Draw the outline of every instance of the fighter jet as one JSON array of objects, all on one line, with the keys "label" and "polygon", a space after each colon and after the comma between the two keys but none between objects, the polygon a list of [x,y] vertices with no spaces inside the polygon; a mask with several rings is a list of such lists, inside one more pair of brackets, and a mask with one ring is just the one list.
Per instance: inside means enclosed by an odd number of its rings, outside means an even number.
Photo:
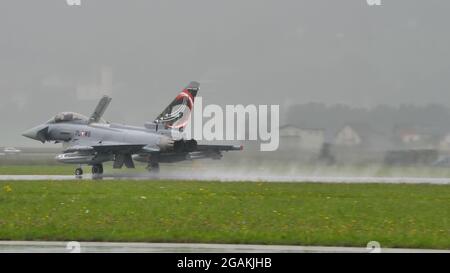
[{"label": "fighter jet", "polygon": [[80,114],[72,112],[66,112],[60,113],[45,123],[23,132],[23,136],[43,142],[63,143],[64,151],[55,158],[59,162],[79,165],[74,174],[78,177],[83,175],[82,165],[91,166],[92,175],[103,175],[103,162],[113,161],[113,168],[135,168],[134,161],[148,163],[148,170],[152,172],[159,172],[160,163],[171,163],[204,158],[221,159],[223,151],[231,151],[242,150],[242,146],[226,145],[200,145],[193,139],[184,139],[182,133],[187,124],[194,106],[194,101],[201,85],[197,82],[191,82],[165,109],[154,121],[145,123],[144,127],[117,124],[104,121],[102,117],[111,101],[110,97],[104,96],[99,102],[93,113],[89,118]]}]

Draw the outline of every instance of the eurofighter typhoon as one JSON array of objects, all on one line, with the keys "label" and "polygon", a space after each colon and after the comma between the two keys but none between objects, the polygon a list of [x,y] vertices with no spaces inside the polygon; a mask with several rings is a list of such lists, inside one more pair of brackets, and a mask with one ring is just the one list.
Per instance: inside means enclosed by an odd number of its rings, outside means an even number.
[{"label": "eurofighter typhoon", "polygon": [[23,136],[43,142],[52,141],[56,143],[63,143],[64,151],[55,157],[58,162],[80,165],[75,171],[75,176],[83,176],[82,165],[92,166],[92,175],[99,175],[103,174],[103,163],[113,160],[113,167],[119,169],[123,167],[134,168],[134,160],[147,163],[150,172],[159,172],[159,163],[171,163],[202,158],[221,159],[223,151],[229,151],[242,150],[242,146],[220,145],[199,145],[195,139],[182,139],[181,133],[187,124],[194,106],[194,100],[199,90],[199,82],[191,82],[153,122],[148,122],[142,127],[110,123],[104,121],[102,117],[111,102],[111,98],[104,96],[99,102],[93,113],[89,118],[80,114],[69,112],[60,113],[45,123],[23,132]]}]

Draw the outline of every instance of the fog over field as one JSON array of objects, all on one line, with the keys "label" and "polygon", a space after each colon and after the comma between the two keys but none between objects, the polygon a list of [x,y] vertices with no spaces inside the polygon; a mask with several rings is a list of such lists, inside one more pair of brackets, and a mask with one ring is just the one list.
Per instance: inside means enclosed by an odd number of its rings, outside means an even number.
[{"label": "fog over field", "polygon": [[139,125],[156,117],[182,87],[192,80],[201,81],[204,102],[218,104],[280,104],[282,123],[296,119],[287,116],[292,105],[314,102],[372,108],[382,104],[394,105],[411,104],[421,106],[436,103],[449,107],[450,38],[448,34],[450,1],[382,0],[383,6],[368,6],[365,0],[336,1],[330,0],[260,1],[161,0],[155,1],[83,0],[80,7],[69,7],[64,0],[7,0],[1,2],[0,15],[0,133],[0,146],[36,146],[40,144],[19,136],[23,130],[45,121],[58,112],[68,110],[89,114],[102,94],[113,96],[113,101],[105,116],[108,120]]}]

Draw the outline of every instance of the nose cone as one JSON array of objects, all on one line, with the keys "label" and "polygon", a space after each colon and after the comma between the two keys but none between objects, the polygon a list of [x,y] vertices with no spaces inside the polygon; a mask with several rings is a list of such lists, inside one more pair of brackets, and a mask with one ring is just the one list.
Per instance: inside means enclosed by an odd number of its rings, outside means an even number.
[{"label": "nose cone", "polygon": [[31,128],[33,129],[29,129],[22,133],[22,136],[32,139],[35,139],[36,141],[37,135],[37,130],[36,132],[35,128]]},{"label": "nose cone", "polygon": [[45,143],[47,131],[48,127],[44,125],[40,125],[25,131],[25,132],[22,133],[22,136],[32,139],[37,140]]}]

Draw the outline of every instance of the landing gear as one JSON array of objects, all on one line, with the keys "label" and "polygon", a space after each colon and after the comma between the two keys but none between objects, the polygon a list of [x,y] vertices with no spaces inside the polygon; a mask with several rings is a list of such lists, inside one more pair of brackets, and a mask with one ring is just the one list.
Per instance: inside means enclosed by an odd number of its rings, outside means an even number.
[{"label": "landing gear", "polygon": [[[92,173],[94,178],[98,178],[97,177],[102,175],[103,173],[103,165],[101,164],[96,164],[92,166]],[[75,170],[75,174],[76,178],[82,178],[83,174],[83,170],[80,165],[80,167]]]},{"label": "landing gear", "polygon": [[160,167],[158,162],[151,162],[153,163],[149,163],[147,168],[150,173],[154,173],[155,174],[159,173]]},{"label": "landing gear", "polygon": [[81,177],[83,175],[83,171],[82,168],[77,168],[75,171],[75,176],[77,177]]},{"label": "landing gear", "polygon": [[92,174],[95,175],[99,175],[103,174],[103,165],[101,164],[96,164],[92,166]]}]

